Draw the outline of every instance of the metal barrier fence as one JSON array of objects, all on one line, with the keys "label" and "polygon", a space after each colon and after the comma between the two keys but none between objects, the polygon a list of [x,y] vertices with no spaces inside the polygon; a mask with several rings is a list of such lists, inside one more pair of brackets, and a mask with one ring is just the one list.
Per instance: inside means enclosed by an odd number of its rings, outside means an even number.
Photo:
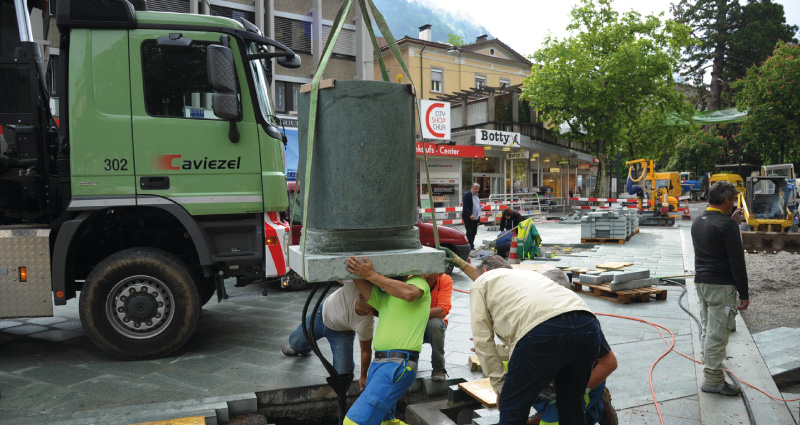
[{"label": "metal barrier fence", "polygon": [[[520,212],[523,217],[541,216],[548,207],[540,202],[544,199],[533,197],[527,197],[524,199],[492,199],[492,198],[481,200],[481,214],[479,221],[488,225],[495,225],[499,224],[503,211],[510,207]],[[445,225],[458,224],[463,224],[461,217],[462,207],[419,208],[419,214],[426,214],[435,213],[437,217],[437,224]],[[440,219],[444,212],[447,218]],[[423,219],[428,218],[423,215]]]}]

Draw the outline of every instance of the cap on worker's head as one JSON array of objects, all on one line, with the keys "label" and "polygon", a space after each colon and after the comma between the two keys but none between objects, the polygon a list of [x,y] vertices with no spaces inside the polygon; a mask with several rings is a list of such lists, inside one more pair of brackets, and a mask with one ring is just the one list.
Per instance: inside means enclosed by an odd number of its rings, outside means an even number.
[{"label": "cap on worker's head", "polygon": [[474,183],[473,183],[472,187],[480,187],[480,184],[476,182]]}]

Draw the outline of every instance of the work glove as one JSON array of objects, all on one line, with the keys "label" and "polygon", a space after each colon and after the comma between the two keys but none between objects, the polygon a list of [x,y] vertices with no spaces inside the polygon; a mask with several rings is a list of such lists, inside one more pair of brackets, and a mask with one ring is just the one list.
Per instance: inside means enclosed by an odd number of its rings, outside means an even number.
[{"label": "work glove", "polygon": [[467,263],[447,248],[443,247],[436,248],[442,251],[446,254],[445,262],[452,264],[462,270],[467,266]]}]

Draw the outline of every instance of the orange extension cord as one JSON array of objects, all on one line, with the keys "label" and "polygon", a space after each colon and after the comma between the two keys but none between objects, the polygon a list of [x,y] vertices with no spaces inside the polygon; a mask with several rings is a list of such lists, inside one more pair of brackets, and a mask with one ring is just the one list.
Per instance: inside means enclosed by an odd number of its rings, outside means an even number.
[{"label": "orange extension cord", "polygon": [[[652,374],[654,369],[660,360],[666,356],[671,350],[682,356],[698,364],[703,363],[686,355],[674,349],[674,335],[671,330],[662,325],[657,324],[643,319],[627,316],[602,313],[594,313],[595,315],[611,317],[641,322],[648,324],[658,329],[660,337],[670,346],[666,351],[659,356],[651,366],[649,373],[649,382],[654,405],[655,405],[661,424],[664,425],[663,418],[655,395]],[[800,398],[792,399],[784,399],[772,396],[761,389],[740,378],[734,373],[728,369],[724,369],[746,385],[754,389],[768,397],[777,401],[788,402],[800,401]],[[672,341],[667,341],[661,330],[666,330],[671,336]],[[469,294],[469,291],[454,288],[453,290],[459,292]]]}]

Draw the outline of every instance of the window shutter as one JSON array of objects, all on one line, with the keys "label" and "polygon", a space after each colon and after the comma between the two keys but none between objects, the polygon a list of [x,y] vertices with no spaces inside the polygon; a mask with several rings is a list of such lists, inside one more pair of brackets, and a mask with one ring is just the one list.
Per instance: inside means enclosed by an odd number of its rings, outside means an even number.
[{"label": "window shutter", "polygon": [[147,7],[148,11],[168,12],[183,13],[190,13],[190,5],[189,0],[147,0]]},{"label": "window shutter", "polygon": [[[343,28],[334,46],[333,53],[336,54],[355,57],[356,53],[356,38],[355,31],[353,30]],[[327,25],[323,25],[322,33],[323,47],[325,42],[326,43],[330,33],[331,27]]]},{"label": "window shutter", "polygon": [[311,23],[282,17],[275,17],[275,40],[297,52],[311,53]]},{"label": "window shutter", "polygon": [[238,22],[243,18],[252,23],[255,23],[255,13],[250,11],[246,11],[222,6],[214,5],[210,5],[211,7],[212,15],[220,16],[232,19]]}]

